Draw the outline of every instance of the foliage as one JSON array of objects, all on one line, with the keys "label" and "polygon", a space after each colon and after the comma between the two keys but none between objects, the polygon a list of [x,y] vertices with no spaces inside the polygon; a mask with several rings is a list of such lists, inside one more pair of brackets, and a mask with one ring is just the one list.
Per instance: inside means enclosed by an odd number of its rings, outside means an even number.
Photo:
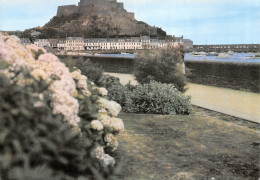
[{"label": "foliage", "polygon": [[[39,83],[34,79],[31,84],[19,87],[15,81],[12,85],[9,80],[1,75],[0,80],[1,85],[0,92],[0,133],[1,139],[0,143],[1,151],[0,166],[2,178],[6,179],[21,178],[21,177],[35,179],[54,179],[54,176],[67,177],[79,177],[79,176],[92,178],[96,176],[107,177],[106,173],[102,174],[102,170],[98,175],[99,167],[98,163],[89,153],[93,145],[85,142],[93,141],[87,137],[83,140],[79,132],[71,128],[67,122],[62,120],[64,118],[60,115],[53,115],[49,105],[51,97],[47,97],[49,93],[45,91],[47,85],[42,79]],[[44,99],[39,98],[37,94],[44,93]],[[25,78],[33,79],[27,72]]]},{"label": "foliage", "polygon": [[149,82],[151,83],[141,85],[137,85],[133,92],[131,100],[132,100],[132,106],[133,112],[140,112],[156,114],[188,114],[191,112],[190,103],[190,99],[186,97],[180,92],[176,89],[174,85],[170,84],[164,84],[153,81]]},{"label": "foliage", "polygon": [[119,85],[121,84],[119,78],[109,75],[103,75],[99,82],[99,86],[104,87],[107,89],[110,89],[112,86]]},{"label": "foliage", "polygon": [[87,76],[89,80],[94,82],[95,84],[99,85],[99,83],[101,80],[103,76],[103,70],[101,66],[97,63],[94,63],[89,60],[90,59],[85,60],[82,58],[65,58],[61,59],[61,61],[66,64],[67,68],[68,66],[71,72],[75,70],[75,69],[79,69],[83,75]]},{"label": "foliage", "polygon": [[189,114],[191,111],[190,98],[185,96],[175,88],[174,84],[170,84],[160,83],[155,81],[151,81],[146,84],[140,84],[136,86],[131,86],[133,85],[128,84],[124,86],[120,84],[115,83],[114,85],[110,86],[106,86],[108,90],[108,97],[112,100],[118,102],[122,107],[124,112],[137,113],[160,114]]},{"label": "foliage", "polygon": [[63,62],[66,66],[67,67],[69,68],[70,72],[74,72],[72,71],[76,70],[76,60],[72,58],[69,58],[65,57],[67,58],[61,57],[60,56],[60,61]]},{"label": "foliage", "polygon": [[81,59],[77,59],[76,61],[76,65],[78,69],[80,69],[82,74],[88,77],[89,80],[92,81],[96,84],[98,84],[98,83],[102,77],[103,75],[103,70],[101,66],[97,63],[92,63],[89,59],[85,60]]},{"label": "foliage", "polygon": [[[24,46],[20,44],[20,40],[14,36],[10,36],[0,33],[0,74],[7,78],[0,79],[1,86],[0,91],[0,149],[2,156],[0,159],[0,174],[5,179],[15,179],[17,174],[22,178],[27,179],[28,174],[32,173],[36,176],[31,179],[53,179],[55,175],[63,177],[57,179],[69,179],[72,177],[83,179],[99,179],[106,178],[111,175],[115,161],[108,153],[117,149],[118,143],[115,136],[120,132],[124,130],[124,125],[122,120],[116,117],[119,113],[121,109],[120,105],[101,96],[106,96],[107,92],[106,88],[99,88],[78,70],[71,72],[57,57],[34,45]],[[46,174],[39,173],[46,170]],[[15,176],[8,176],[11,174]]]},{"label": "foliage", "polygon": [[138,82],[142,84],[147,83],[148,83],[152,80],[157,81],[163,83],[172,83],[179,91],[183,92],[187,89],[185,89],[186,82],[186,78],[182,71],[181,66],[183,62],[182,55],[180,51],[177,51],[179,52],[172,50],[169,49],[165,50],[161,50],[154,52],[152,52],[148,51],[138,57],[135,63],[136,70],[135,71],[135,75]]}]

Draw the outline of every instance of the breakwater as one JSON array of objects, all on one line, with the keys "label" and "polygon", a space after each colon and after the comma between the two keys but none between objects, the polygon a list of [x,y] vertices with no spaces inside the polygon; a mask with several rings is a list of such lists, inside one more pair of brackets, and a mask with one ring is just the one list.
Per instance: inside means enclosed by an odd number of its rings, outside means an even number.
[{"label": "breakwater", "polygon": [[73,56],[63,55],[59,55],[60,58],[69,58],[74,59],[81,58],[84,60],[90,60],[91,62],[100,64],[104,70],[104,71],[108,72],[117,73],[133,73],[134,69],[134,58],[132,57],[127,57],[103,56]]},{"label": "breakwater", "polygon": [[212,61],[203,61],[185,60],[185,64],[188,71],[188,76],[190,81],[194,83],[230,88],[234,89],[241,90],[256,92],[260,92],[260,63],[256,63],[234,62]]}]

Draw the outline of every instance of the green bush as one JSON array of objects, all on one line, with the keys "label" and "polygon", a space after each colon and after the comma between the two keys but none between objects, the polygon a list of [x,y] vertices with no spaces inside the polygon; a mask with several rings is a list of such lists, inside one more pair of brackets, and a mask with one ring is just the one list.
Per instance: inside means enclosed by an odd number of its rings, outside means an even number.
[{"label": "green bush", "polygon": [[82,58],[75,57],[73,58],[60,58],[61,61],[66,64],[66,65],[70,70],[71,72],[77,69],[79,69],[81,72],[81,74],[87,76],[89,80],[94,82],[97,85],[99,85],[99,83],[102,79],[104,71],[103,71],[102,67],[98,63],[94,63],[89,60],[90,59],[85,60]]},{"label": "green bush", "polygon": [[70,72],[74,72],[72,71],[76,70],[76,63],[75,59],[69,58],[60,58],[60,61],[64,63],[66,66],[67,67],[69,68]]},{"label": "green bush", "polygon": [[98,84],[98,85],[107,89],[111,88],[112,86],[119,85],[121,84],[119,78],[109,75],[103,75]]},{"label": "green bush", "polygon": [[97,63],[93,63],[89,60],[85,60],[81,58],[76,60],[76,67],[81,70],[82,75],[83,75],[87,76],[89,80],[95,82],[93,83],[98,84],[101,79],[103,75],[103,70],[101,66]]},{"label": "green bush", "polygon": [[[82,134],[78,131],[70,127],[67,121],[64,121],[62,115],[53,115],[51,107],[49,93],[45,90],[49,87],[42,79],[39,83],[30,76],[29,73],[23,72],[25,79],[32,79],[30,83],[20,87],[16,81],[12,83],[4,76],[0,75],[0,83],[1,85],[0,92],[0,173],[2,179],[70,179],[80,177],[84,179],[104,179],[108,177],[109,169],[101,169],[97,161],[90,153],[95,146],[93,140],[85,136],[82,139]],[[38,94],[43,94],[44,98],[40,98]]]},{"label": "green bush", "polygon": [[108,88],[108,97],[113,100],[119,103],[122,107],[123,111],[131,113],[137,113],[160,114],[190,114],[191,111],[190,98],[185,96],[175,88],[173,84],[160,83],[155,81],[151,81],[150,83],[144,84],[140,84],[135,87],[129,84],[124,86],[120,84],[114,85]]},{"label": "green bush", "polygon": [[183,62],[183,60],[182,55],[180,51],[179,52],[172,50],[166,49],[168,50],[159,50],[155,52],[152,52],[148,51],[138,57],[135,62],[135,68],[136,66],[135,73],[136,79],[140,84],[148,83],[152,80],[163,83],[169,83],[174,84],[174,85],[179,91],[184,92],[185,92],[186,78],[183,72],[181,72],[180,66]]}]

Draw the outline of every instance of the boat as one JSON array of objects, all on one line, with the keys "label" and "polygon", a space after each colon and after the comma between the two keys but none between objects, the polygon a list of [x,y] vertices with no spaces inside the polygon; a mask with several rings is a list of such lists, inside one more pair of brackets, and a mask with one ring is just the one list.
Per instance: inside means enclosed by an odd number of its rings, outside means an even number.
[{"label": "boat", "polygon": [[228,53],[229,55],[233,55],[235,53],[233,51],[229,50]]},{"label": "boat", "polygon": [[216,52],[210,52],[205,55],[207,56],[218,56],[218,53]]},{"label": "boat", "polygon": [[256,53],[254,57],[259,58],[260,58],[260,53]]},{"label": "boat", "polygon": [[128,54],[130,53],[122,52],[120,53],[123,55]]},{"label": "boat", "polygon": [[215,58],[228,59],[230,58],[230,55],[227,53],[219,53],[219,55]]},{"label": "boat", "polygon": [[192,52],[192,56],[196,57],[200,57],[206,54],[204,53],[206,52]]}]

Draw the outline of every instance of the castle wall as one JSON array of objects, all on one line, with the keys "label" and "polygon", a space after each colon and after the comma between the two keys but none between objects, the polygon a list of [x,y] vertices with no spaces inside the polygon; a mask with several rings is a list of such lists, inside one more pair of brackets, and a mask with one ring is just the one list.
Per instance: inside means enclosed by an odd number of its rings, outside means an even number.
[{"label": "castle wall", "polygon": [[135,14],[131,12],[128,12],[127,14],[128,18],[133,19],[135,19]]},{"label": "castle wall", "polygon": [[58,8],[57,15],[58,17],[63,16],[61,15],[67,16],[74,13],[86,14],[89,13],[96,13],[100,15],[108,15],[110,11],[111,12],[115,12],[121,15],[129,18],[134,19],[134,13],[127,13],[127,12],[124,8],[124,4],[122,3],[118,3],[117,0],[80,0],[77,7],[76,5],[60,6]]},{"label": "castle wall", "polygon": [[117,7],[123,9],[124,9],[124,4],[122,3],[117,3]]},{"label": "castle wall", "polygon": [[57,16],[59,17],[63,15],[66,16],[71,15],[69,14],[79,13],[79,9],[78,6],[74,5],[68,5],[66,6],[60,6],[58,7]]}]

